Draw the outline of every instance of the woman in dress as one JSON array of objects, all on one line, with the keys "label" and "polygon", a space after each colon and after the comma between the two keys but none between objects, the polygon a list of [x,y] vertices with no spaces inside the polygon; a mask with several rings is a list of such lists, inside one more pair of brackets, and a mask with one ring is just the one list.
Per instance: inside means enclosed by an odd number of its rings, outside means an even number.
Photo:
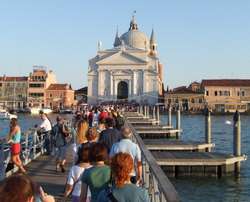
[{"label": "woman in dress", "polygon": [[11,160],[19,169],[22,173],[26,173],[26,171],[23,166],[23,164],[20,158],[21,146],[20,142],[21,140],[21,131],[20,127],[16,118],[12,118],[10,122],[10,130],[8,136],[8,143],[12,144],[11,145]]}]

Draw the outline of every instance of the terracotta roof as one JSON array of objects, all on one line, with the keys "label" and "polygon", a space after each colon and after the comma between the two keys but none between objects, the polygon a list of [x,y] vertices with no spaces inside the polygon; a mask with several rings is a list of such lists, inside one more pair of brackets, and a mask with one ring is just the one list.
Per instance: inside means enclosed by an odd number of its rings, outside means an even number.
[{"label": "terracotta roof", "polygon": [[71,85],[67,84],[52,84],[46,89],[49,90],[72,90]]},{"label": "terracotta roof", "polygon": [[233,87],[231,86],[244,87],[250,87],[250,79],[217,79],[213,80],[202,80],[202,83],[201,84],[203,87],[208,86],[229,86]]},{"label": "terracotta roof", "polygon": [[193,91],[192,89],[185,87],[187,86],[182,86],[180,87],[175,88],[171,91],[167,92],[169,94],[201,94],[201,93]]},{"label": "terracotta roof", "polygon": [[20,82],[23,81],[28,81],[28,77],[12,77],[2,76],[4,77],[0,77],[0,81],[9,81],[7,82],[14,81]]}]

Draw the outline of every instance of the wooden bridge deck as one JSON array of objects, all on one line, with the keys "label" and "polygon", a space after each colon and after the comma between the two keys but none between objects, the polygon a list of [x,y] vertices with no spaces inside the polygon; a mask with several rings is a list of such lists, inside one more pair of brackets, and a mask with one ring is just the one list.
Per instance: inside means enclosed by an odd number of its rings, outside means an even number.
[{"label": "wooden bridge deck", "polygon": [[152,151],[153,156],[155,157],[159,165],[173,165],[198,166],[216,166],[233,164],[239,161],[243,161],[245,160],[245,156],[235,156],[228,154],[217,153],[213,152],[214,153],[206,152],[166,152]]},{"label": "wooden bridge deck", "polygon": [[205,151],[206,149],[214,147],[214,144],[211,144],[203,143],[195,141],[185,141],[177,140],[159,139],[142,139],[149,150],[154,150],[173,151]]},{"label": "wooden bridge deck", "polygon": [[60,171],[56,172],[56,158],[52,156],[44,156],[45,155],[38,157],[38,158],[27,165],[27,174],[39,185],[43,188],[45,192],[54,196],[57,202],[63,201],[62,200],[65,186],[69,169],[72,165],[73,160],[72,162],[73,157],[69,155],[67,157],[67,162],[65,167],[67,172],[63,173]]}]

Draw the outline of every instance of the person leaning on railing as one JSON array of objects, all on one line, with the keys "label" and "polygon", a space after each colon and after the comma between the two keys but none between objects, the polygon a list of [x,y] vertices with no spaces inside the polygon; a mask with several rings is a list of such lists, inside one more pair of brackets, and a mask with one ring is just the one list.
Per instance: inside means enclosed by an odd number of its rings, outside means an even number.
[{"label": "person leaning on railing", "polygon": [[52,129],[52,125],[46,114],[42,111],[39,112],[39,113],[42,120],[42,122],[39,127],[38,130],[38,131],[41,135],[45,135],[44,136],[45,141],[44,146],[46,150],[46,154],[49,155],[50,155],[51,149],[51,137],[50,133]]},{"label": "person leaning on railing", "polygon": [[132,158],[130,154],[126,153],[119,153],[114,156],[113,157],[111,161],[111,166],[112,178],[114,182],[113,186],[108,187],[101,191],[97,198],[97,202],[124,202],[128,201],[145,202],[149,202],[149,196],[147,190],[143,188],[139,187],[134,184],[131,183],[130,178],[130,173],[132,172],[134,163]]}]

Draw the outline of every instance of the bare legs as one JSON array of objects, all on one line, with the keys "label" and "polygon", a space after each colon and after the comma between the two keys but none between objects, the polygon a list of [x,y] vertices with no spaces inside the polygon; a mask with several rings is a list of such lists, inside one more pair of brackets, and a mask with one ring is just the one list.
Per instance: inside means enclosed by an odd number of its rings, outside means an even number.
[{"label": "bare legs", "polygon": [[15,154],[17,155],[12,155],[11,159],[13,163],[17,166],[22,173],[26,173],[26,170],[24,168],[21,160],[19,154]]}]

